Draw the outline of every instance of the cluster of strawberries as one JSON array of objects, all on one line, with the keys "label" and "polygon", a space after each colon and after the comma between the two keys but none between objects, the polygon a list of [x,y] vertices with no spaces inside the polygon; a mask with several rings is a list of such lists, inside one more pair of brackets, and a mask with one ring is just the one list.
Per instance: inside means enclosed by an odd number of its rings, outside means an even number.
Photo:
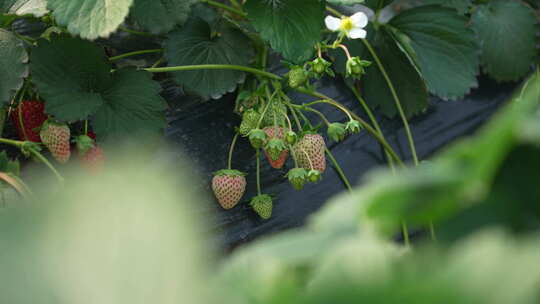
[{"label": "cluster of strawberries", "polygon": [[[70,129],[67,124],[59,123],[49,118],[44,111],[44,103],[39,101],[29,100],[24,100],[11,112],[11,118],[15,126],[20,139],[44,144],[50,152],[53,157],[60,163],[66,163],[70,159],[71,153],[71,134]],[[81,165],[89,171],[93,173],[99,172],[103,167],[105,159],[102,148],[95,142],[95,134],[90,132],[76,137],[74,141],[77,147],[77,154]]]},{"label": "cluster of strawberries", "polygon": [[[238,130],[239,134],[248,137],[253,149],[262,149],[271,167],[278,169],[282,168],[291,153],[296,166],[287,173],[288,180],[295,189],[301,190],[307,182],[318,182],[326,168],[326,162],[325,153],[326,147],[324,139],[320,134],[312,131],[302,131],[299,135],[293,131],[290,123],[286,124],[287,116],[287,108],[281,103],[269,100],[270,104],[262,111],[251,109],[244,111],[242,118],[242,122]],[[219,203],[224,209],[230,209],[238,204],[245,192],[247,184],[245,174],[237,170],[225,169],[216,172],[212,180],[212,188]],[[250,206],[261,218],[266,219],[271,217],[273,204],[271,195],[261,194],[259,189],[259,194],[251,199]],[[267,125],[261,129],[261,125]]]}]

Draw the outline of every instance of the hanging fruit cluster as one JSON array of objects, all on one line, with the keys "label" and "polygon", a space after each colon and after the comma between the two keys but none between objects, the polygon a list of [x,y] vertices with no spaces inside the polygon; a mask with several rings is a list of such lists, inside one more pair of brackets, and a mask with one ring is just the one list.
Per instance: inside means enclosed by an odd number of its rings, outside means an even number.
[{"label": "hanging fruit cluster", "polygon": [[[245,192],[247,183],[244,172],[232,169],[232,155],[234,147],[239,136],[247,139],[256,151],[257,173],[256,181],[257,185],[257,195],[250,199],[250,207],[263,219],[268,219],[272,216],[273,199],[271,195],[262,193],[260,182],[260,154],[261,149],[271,167],[277,169],[283,168],[288,159],[292,159],[293,166],[286,175],[290,183],[296,190],[300,190],[308,183],[316,183],[320,181],[326,168],[326,156],[327,150],[324,137],[319,132],[319,126],[314,127],[304,112],[315,112],[327,126],[327,136],[331,139],[337,141],[343,140],[347,134],[358,133],[361,128],[360,122],[352,118],[351,113],[342,107],[324,99],[301,105],[294,103],[286,93],[286,89],[304,87],[310,87],[309,78],[319,78],[322,73],[332,73],[329,67],[328,62],[321,58],[317,59],[303,66],[290,66],[285,89],[280,82],[261,82],[252,92],[239,94],[238,107],[242,113],[242,120],[230,148],[228,168],[216,172],[212,180],[212,188],[219,203],[224,209],[230,209],[238,204]],[[343,111],[349,119],[348,123],[331,122],[320,112],[311,106],[318,103],[329,104]]]},{"label": "hanging fruit cluster", "polygon": [[[41,144],[45,146],[52,156],[58,163],[63,164],[67,163],[70,159],[72,155],[72,142],[75,143],[77,157],[82,168],[86,169],[91,173],[97,173],[103,168],[105,160],[103,149],[98,144],[94,133],[89,131],[86,122],[82,134],[73,139],[69,124],[59,122],[45,113],[45,103],[37,98],[30,99],[26,98],[26,90],[21,90],[18,103],[13,105],[10,116],[18,136],[20,140],[31,144],[26,146],[37,151],[41,150]],[[32,95],[31,90],[27,91]]]}]

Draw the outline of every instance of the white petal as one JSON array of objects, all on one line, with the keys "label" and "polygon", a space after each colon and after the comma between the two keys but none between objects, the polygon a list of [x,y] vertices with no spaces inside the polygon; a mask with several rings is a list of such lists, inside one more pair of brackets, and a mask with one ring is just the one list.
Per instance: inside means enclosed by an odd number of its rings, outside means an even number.
[{"label": "white petal", "polygon": [[362,12],[358,12],[351,16],[350,18],[354,26],[355,27],[364,28],[368,23],[368,18],[366,14]]},{"label": "white petal", "polygon": [[350,39],[356,39],[360,38],[362,39],[366,38],[367,32],[364,30],[360,28],[354,28],[348,32],[347,35]]},{"label": "white petal", "polygon": [[332,31],[337,31],[339,28],[341,23],[341,19],[331,16],[327,16],[325,19],[325,23],[327,28]]}]

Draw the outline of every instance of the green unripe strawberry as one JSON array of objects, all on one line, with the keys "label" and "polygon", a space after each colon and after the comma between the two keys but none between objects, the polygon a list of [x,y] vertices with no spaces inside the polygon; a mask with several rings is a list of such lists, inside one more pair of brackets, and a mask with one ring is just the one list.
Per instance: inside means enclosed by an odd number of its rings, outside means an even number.
[{"label": "green unripe strawberry", "polygon": [[353,57],[349,59],[348,60],[346,64],[346,76],[352,77],[353,78],[358,79],[365,73],[365,69],[364,68],[370,66],[371,62],[363,60],[362,60],[358,57]]},{"label": "green unripe strawberry", "polygon": [[242,117],[242,121],[239,128],[239,133],[244,136],[247,136],[251,130],[256,128],[260,118],[260,115],[256,110],[252,109],[248,109],[243,113]]},{"label": "green unripe strawberry", "polygon": [[302,68],[304,67],[297,66],[293,66],[288,73],[288,83],[291,88],[297,88],[305,84],[308,79],[308,73]]},{"label": "green unripe strawberry", "polygon": [[338,142],[343,140],[346,134],[345,125],[341,123],[331,123],[328,127],[327,133],[330,138],[335,141]]},{"label": "green unripe strawberry", "polygon": [[287,150],[287,147],[282,139],[277,137],[272,137],[274,138],[269,139],[265,145],[264,146],[264,150],[268,153],[272,160],[276,160],[280,158],[280,155],[282,152]]},{"label": "green unripe strawberry", "polygon": [[278,126],[284,126],[286,122],[286,118],[283,116],[287,114],[287,108],[283,103],[277,102],[272,102],[266,112],[263,119],[263,126],[273,126],[275,122]]},{"label": "green unripe strawberry", "polygon": [[297,135],[294,131],[290,130],[286,133],[285,138],[285,140],[287,144],[292,145],[296,143],[297,139]]},{"label": "green unripe strawberry", "polygon": [[308,174],[307,179],[308,177],[309,181],[315,183],[321,180],[321,172],[317,170],[313,169],[309,171]]},{"label": "green unripe strawberry", "polygon": [[295,168],[290,170],[287,174],[288,179],[292,186],[297,190],[301,190],[306,182],[307,182],[308,175],[308,171],[306,169],[302,168]]},{"label": "green unripe strawberry", "polygon": [[359,133],[361,129],[361,127],[360,123],[356,120],[350,120],[346,125],[345,129],[352,134],[357,133]]},{"label": "green unripe strawberry", "polygon": [[322,75],[326,73],[333,74],[330,69],[331,63],[320,57],[318,57],[310,63],[313,69],[313,73],[314,72],[319,75]]},{"label": "green unripe strawberry", "polygon": [[265,220],[270,218],[272,214],[273,204],[271,196],[267,194],[263,194],[255,196],[251,199],[250,205],[255,212],[263,219],[265,219]]},{"label": "green unripe strawberry", "polygon": [[252,129],[249,133],[249,140],[253,148],[258,149],[262,147],[267,138],[266,134],[263,130],[259,129]]}]

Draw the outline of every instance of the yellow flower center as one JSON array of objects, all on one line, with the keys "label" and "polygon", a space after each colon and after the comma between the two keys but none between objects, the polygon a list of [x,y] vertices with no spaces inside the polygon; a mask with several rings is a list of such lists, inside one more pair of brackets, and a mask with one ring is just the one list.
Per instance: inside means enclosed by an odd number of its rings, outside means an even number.
[{"label": "yellow flower center", "polygon": [[341,19],[340,29],[347,32],[351,30],[354,26],[352,20],[348,17]]}]

